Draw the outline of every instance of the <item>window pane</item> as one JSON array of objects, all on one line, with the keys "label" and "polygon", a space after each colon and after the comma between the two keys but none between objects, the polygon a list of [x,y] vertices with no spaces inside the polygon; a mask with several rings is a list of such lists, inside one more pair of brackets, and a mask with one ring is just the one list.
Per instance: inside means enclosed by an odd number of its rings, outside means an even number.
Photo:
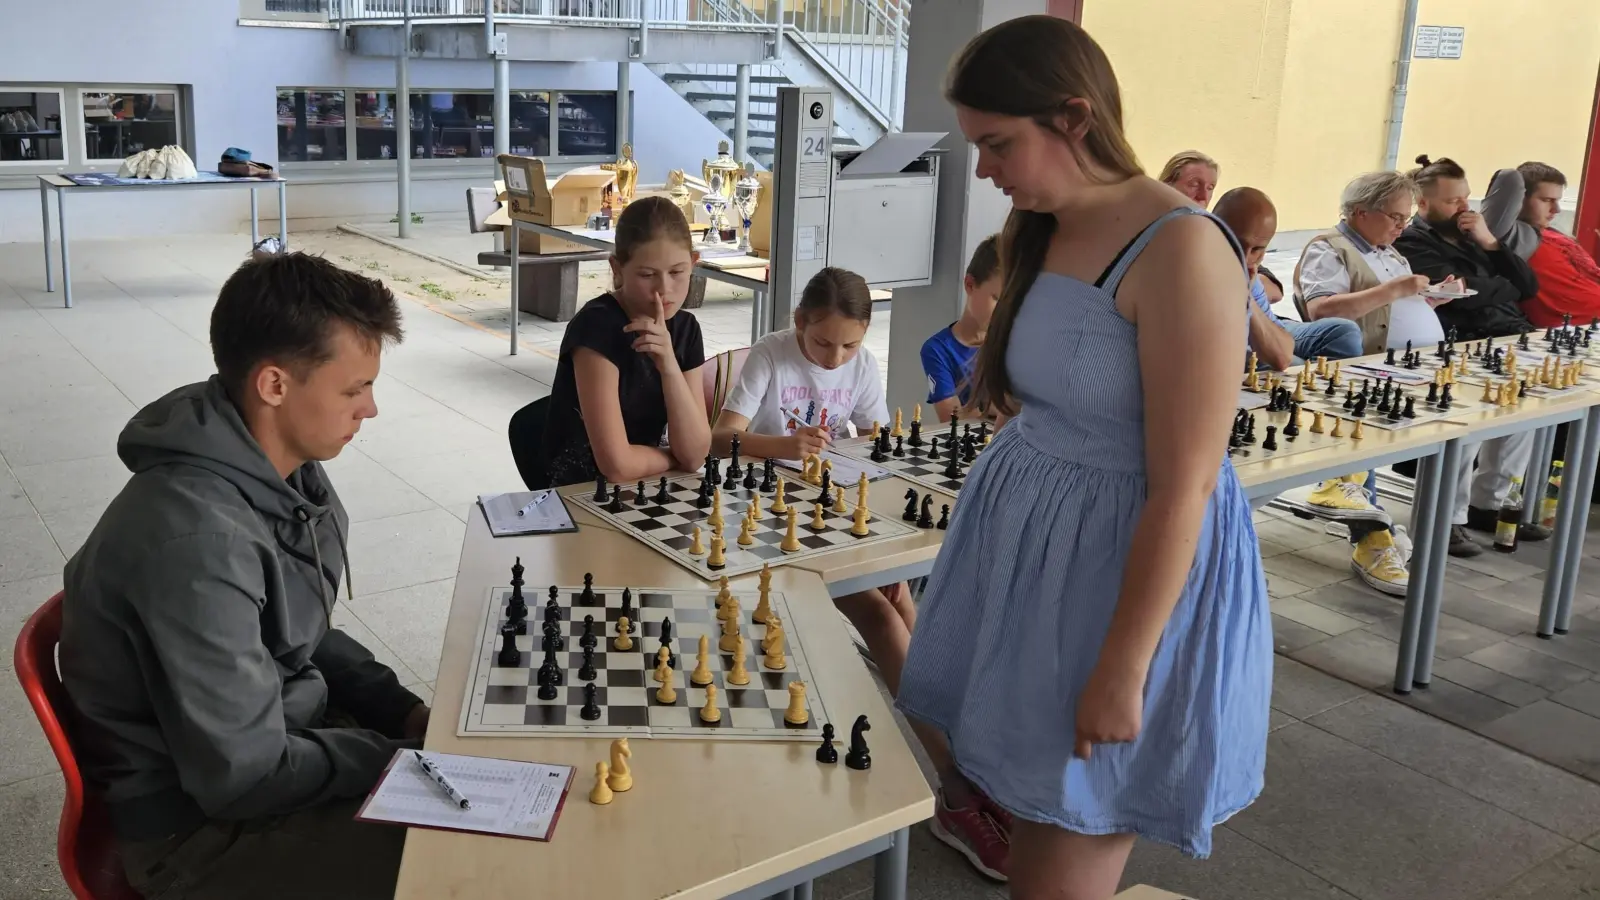
[{"label": "window pane", "polygon": [[61,95],[57,93],[14,92],[0,89],[0,162],[23,161],[65,161],[61,116]]},{"label": "window pane", "polygon": [[82,96],[85,140],[85,158],[95,160],[121,160],[144,149],[157,148],[179,143],[175,92],[84,92]]},{"label": "window pane", "polygon": [[277,96],[278,158],[280,162],[345,161],[347,157],[345,142],[345,93],[341,91],[301,91],[279,90]]},{"label": "window pane", "polygon": [[383,160],[395,158],[397,150],[397,136],[395,128],[395,94],[391,92],[355,92],[352,99],[356,108],[357,160]]},{"label": "window pane", "polygon": [[516,155],[541,157],[550,155],[549,138],[550,116],[550,98],[548,92],[512,92],[510,98],[511,127],[510,152]]},{"label": "window pane", "polygon": [[411,99],[416,147],[414,152],[418,158],[483,159],[493,158],[493,97],[486,93],[435,92],[427,94],[412,94]]},{"label": "window pane", "polygon": [[558,110],[560,122],[558,138],[558,155],[611,156],[616,155],[616,96],[613,92],[588,94],[560,93]]}]

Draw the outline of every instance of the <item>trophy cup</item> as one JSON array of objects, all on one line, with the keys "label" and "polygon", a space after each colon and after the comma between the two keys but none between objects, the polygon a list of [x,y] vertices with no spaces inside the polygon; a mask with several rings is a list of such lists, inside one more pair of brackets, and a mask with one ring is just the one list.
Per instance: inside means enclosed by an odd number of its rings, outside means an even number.
[{"label": "trophy cup", "polygon": [[710,189],[704,199],[711,217],[710,226],[715,240],[708,239],[707,243],[721,242],[721,231],[729,227],[725,211],[733,202],[736,182],[744,169],[731,157],[729,141],[719,141],[716,158],[702,161],[702,175]]},{"label": "trophy cup", "polygon": [[734,190],[734,205],[738,212],[741,225],[738,249],[742,253],[748,255],[751,251],[749,232],[761,184],[755,175],[755,164],[747,161],[744,168],[744,175],[736,182]]},{"label": "trophy cup", "polygon": [[727,226],[726,210],[730,202],[724,192],[723,174],[719,171],[710,171],[709,191],[702,197],[708,216],[708,230],[704,242],[709,245],[721,243],[722,232]]}]

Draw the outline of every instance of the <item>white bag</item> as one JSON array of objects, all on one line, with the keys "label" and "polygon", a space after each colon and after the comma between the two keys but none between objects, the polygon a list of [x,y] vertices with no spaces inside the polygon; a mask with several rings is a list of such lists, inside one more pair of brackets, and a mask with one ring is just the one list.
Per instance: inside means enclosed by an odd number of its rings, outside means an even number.
[{"label": "white bag", "polygon": [[161,180],[182,180],[196,177],[197,170],[192,160],[182,148],[176,145],[169,145],[159,149],[148,149],[135,154],[124,160],[118,172],[119,177],[127,178]]}]

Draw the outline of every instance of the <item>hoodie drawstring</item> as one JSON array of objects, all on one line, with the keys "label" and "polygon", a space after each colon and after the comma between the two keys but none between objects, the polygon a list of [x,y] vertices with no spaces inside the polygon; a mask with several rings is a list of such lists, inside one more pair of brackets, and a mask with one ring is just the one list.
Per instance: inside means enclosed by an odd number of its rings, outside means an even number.
[{"label": "hoodie drawstring", "polygon": [[[325,575],[320,552],[320,544],[315,531],[315,526],[311,523],[310,514],[304,507],[297,507],[295,511],[296,518],[303,524],[310,528],[314,562],[315,576],[319,585],[319,594],[323,602],[326,627],[331,630],[331,613],[336,598],[330,598],[327,589],[327,579]],[[343,548],[342,534],[340,537],[341,549]],[[335,522],[335,530],[338,535],[337,521]]]}]

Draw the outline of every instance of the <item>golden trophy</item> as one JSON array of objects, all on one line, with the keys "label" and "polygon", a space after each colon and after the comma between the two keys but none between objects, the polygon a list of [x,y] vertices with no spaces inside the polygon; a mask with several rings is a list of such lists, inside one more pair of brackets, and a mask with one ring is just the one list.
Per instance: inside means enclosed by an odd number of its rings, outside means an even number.
[{"label": "golden trophy", "polygon": [[634,199],[638,167],[633,157],[633,149],[630,143],[623,143],[620,157],[615,163],[603,163],[600,168],[615,173],[615,185],[609,208],[613,220],[619,216],[624,208]]},{"label": "golden trophy", "polygon": [[670,201],[682,211],[687,222],[693,223],[694,219],[692,207],[693,203],[692,195],[685,182],[686,174],[682,169],[674,169],[669,172],[667,180],[667,195]]},{"label": "golden trophy", "polygon": [[708,244],[720,241],[722,232],[730,228],[725,211],[734,203],[736,184],[745,169],[731,157],[729,141],[719,141],[716,159],[703,160],[703,177],[709,187],[708,193],[702,200],[706,206],[709,217],[710,232],[707,237]]}]

